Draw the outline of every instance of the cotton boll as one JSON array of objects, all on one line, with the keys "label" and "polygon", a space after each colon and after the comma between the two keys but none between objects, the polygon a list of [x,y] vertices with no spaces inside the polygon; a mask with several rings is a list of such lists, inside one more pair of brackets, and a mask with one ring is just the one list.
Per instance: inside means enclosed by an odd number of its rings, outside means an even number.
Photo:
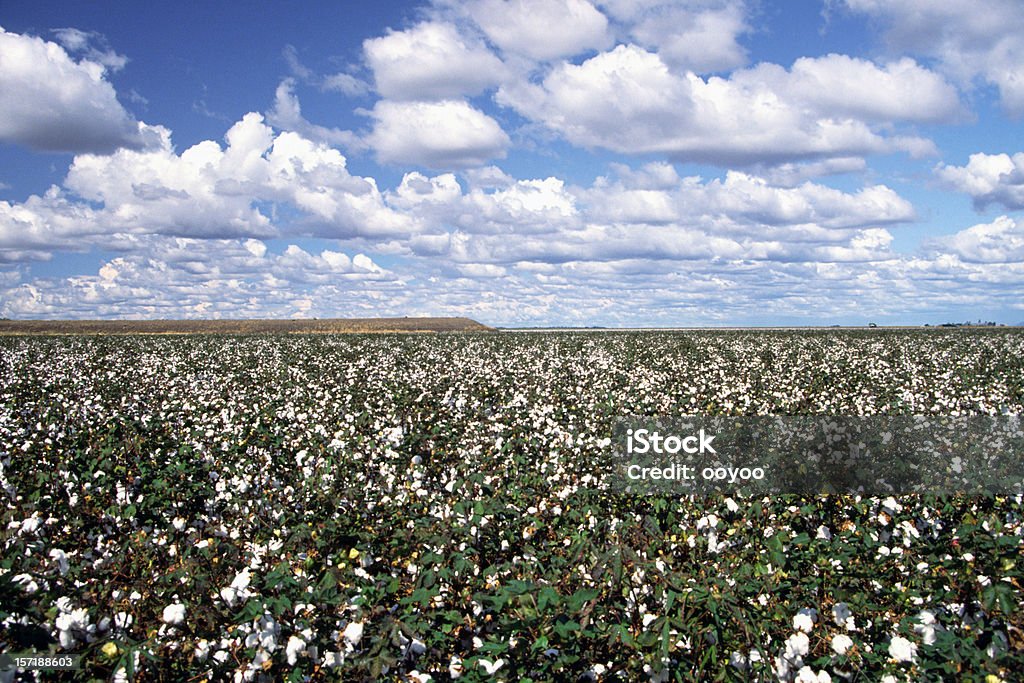
[{"label": "cotton boll", "polygon": [[184,605],[179,603],[175,603],[164,607],[162,614],[162,621],[167,624],[172,625],[177,625],[182,624],[185,620],[186,610]]},{"label": "cotton boll", "polygon": [[291,635],[286,645],[286,657],[289,665],[293,666],[297,663],[299,656],[305,652],[306,648],[306,642],[297,636]]},{"label": "cotton boll", "polygon": [[902,636],[894,636],[890,641],[888,648],[889,656],[897,662],[913,662],[916,658],[918,646]]},{"label": "cotton boll", "polygon": [[853,646],[853,642],[851,638],[845,634],[837,634],[832,638],[831,645],[833,651],[840,655],[846,655],[849,650]]},{"label": "cotton boll", "polygon": [[354,646],[358,645],[363,635],[364,625],[359,622],[350,622],[343,631],[343,637],[350,645]]}]

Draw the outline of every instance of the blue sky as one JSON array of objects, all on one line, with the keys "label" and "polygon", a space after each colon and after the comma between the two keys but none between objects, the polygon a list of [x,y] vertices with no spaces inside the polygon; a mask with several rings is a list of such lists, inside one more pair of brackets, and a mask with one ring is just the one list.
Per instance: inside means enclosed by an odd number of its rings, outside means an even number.
[{"label": "blue sky", "polygon": [[0,313],[12,318],[338,317],[382,315],[465,315],[497,325],[631,325],[920,324],[967,320],[1024,321],[1024,128],[1024,19],[1015,0],[934,3],[924,0],[663,0],[490,0],[389,3],[33,3],[8,0],[0,8]]}]

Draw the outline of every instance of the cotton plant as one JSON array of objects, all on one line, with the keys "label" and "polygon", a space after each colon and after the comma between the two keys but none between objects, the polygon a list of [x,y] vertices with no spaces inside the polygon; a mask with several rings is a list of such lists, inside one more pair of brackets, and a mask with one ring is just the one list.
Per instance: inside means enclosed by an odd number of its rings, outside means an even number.
[{"label": "cotton plant", "polygon": [[256,680],[306,675],[316,665],[333,678],[480,679],[658,679],[699,666],[707,677],[725,668],[753,677],[821,682],[858,670],[903,680],[936,675],[949,642],[964,643],[964,663],[975,672],[1007,681],[1021,662],[1008,627],[1021,605],[1021,498],[937,501],[921,497],[855,495],[838,501],[728,495],[708,498],[624,496],[609,490],[595,462],[611,448],[609,421],[621,414],[1020,414],[1021,335],[1010,332],[972,337],[899,334],[869,340],[852,334],[481,335],[438,338],[368,337],[125,338],[117,344],[81,339],[0,339],[0,488],[4,493],[4,580],[16,605],[1,627],[47,632],[56,651],[90,648],[86,667],[115,677],[173,666],[174,676]]}]

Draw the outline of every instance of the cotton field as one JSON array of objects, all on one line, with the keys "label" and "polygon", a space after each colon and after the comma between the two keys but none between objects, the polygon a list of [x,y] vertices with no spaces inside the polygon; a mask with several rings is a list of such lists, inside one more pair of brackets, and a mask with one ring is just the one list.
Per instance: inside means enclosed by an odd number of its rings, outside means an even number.
[{"label": "cotton field", "polygon": [[125,680],[554,680],[1013,681],[1024,671],[1024,531],[1021,496],[783,497],[676,497],[617,494],[602,484],[602,466],[616,416],[834,414],[1006,415],[1024,413],[1024,332],[1009,330],[248,336],[30,337],[0,339],[0,484],[3,488],[0,637],[4,652],[81,654],[82,672],[0,672],[1,677]]}]

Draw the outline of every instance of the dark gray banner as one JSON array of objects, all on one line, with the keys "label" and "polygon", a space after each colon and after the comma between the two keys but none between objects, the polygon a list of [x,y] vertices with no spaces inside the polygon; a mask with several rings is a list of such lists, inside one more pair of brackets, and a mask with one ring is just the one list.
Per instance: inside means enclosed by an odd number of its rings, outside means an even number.
[{"label": "dark gray banner", "polygon": [[639,493],[680,494],[735,493],[754,495],[790,493],[808,495],[831,493],[878,495],[918,493],[1015,494],[1024,491],[1024,425],[1019,415],[946,417],[906,416],[878,416],[856,417],[814,416],[683,417],[669,418],[624,417],[615,420],[612,439],[613,465],[606,482],[613,490]]}]

